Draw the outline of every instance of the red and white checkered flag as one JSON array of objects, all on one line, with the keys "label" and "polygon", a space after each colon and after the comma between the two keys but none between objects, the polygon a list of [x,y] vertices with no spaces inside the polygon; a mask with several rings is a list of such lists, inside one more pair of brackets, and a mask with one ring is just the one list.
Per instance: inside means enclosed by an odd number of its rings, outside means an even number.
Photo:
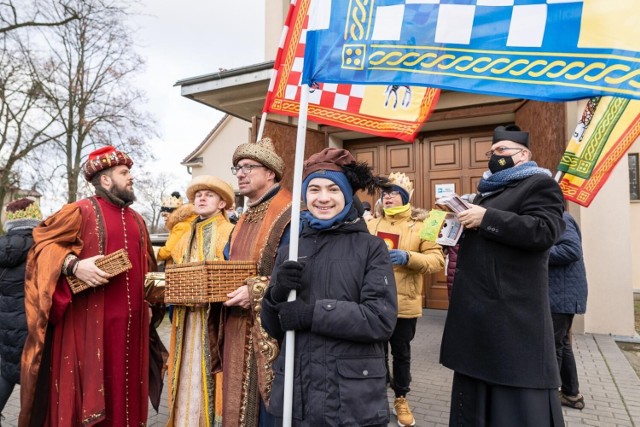
[{"label": "red and white checkered flag", "polygon": [[[422,124],[426,121],[437,101],[440,93],[440,89],[394,85],[384,86],[321,83],[312,89],[309,98],[308,119],[321,124],[330,125],[355,131],[413,142]],[[275,62],[274,69],[265,103],[264,112],[281,114],[289,116],[298,116],[299,110],[302,71],[304,60],[304,44],[310,0],[292,0],[288,12]]]}]

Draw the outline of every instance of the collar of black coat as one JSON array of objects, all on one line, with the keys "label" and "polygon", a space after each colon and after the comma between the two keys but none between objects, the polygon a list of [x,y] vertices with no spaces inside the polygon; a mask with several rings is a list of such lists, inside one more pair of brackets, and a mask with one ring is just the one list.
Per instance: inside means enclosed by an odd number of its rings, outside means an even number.
[{"label": "collar of black coat", "polygon": [[32,229],[36,227],[42,221],[35,219],[15,219],[13,220],[7,220],[4,224],[4,228],[7,233],[12,230],[27,229]]}]

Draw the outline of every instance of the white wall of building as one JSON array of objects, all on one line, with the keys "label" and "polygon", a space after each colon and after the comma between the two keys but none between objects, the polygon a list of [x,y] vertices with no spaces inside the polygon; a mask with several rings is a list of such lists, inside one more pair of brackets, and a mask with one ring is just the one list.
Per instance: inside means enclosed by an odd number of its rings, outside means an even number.
[{"label": "white wall of building", "polygon": [[[581,207],[577,204],[569,203],[569,211],[577,221],[582,231],[584,259],[589,287],[589,293],[586,315],[577,317],[574,326],[574,332],[600,333],[627,336],[634,336],[633,288],[640,279],[640,241],[640,204],[629,204],[629,181],[627,157],[625,155],[588,208]],[[567,103],[567,138],[570,138],[586,104],[586,100]],[[640,144],[637,140],[635,145],[637,151]],[[628,231],[635,229],[636,236]]]},{"label": "white wall of building", "polygon": [[282,29],[282,25],[286,19],[286,15],[288,11],[290,2],[287,0],[265,0],[265,18],[264,59],[265,61],[274,60],[281,37]]},{"label": "white wall of building", "polygon": [[633,306],[632,267],[632,247],[630,230],[632,222],[629,197],[628,163],[626,155],[612,173],[589,207],[579,209],[579,223],[582,230],[584,258],[589,286],[589,294],[584,322],[585,332],[630,336],[635,335]]},{"label": "white wall of building", "polygon": [[192,174],[194,177],[200,175],[207,174],[216,176],[228,182],[236,190],[238,189],[236,177],[231,172],[233,153],[238,145],[248,142],[251,123],[234,117],[228,116],[220,126],[218,130],[209,138],[213,139],[204,147],[199,155],[203,157],[203,164],[192,168]]},{"label": "white wall of building", "polygon": [[[631,230],[630,237],[631,235],[632,272],[632,278],[633,288],[636,292],[640,292],[640,201],[632,201],[630,204]],[[628,153],[640,153],[640,139],[638,139],[630,149]]]}]

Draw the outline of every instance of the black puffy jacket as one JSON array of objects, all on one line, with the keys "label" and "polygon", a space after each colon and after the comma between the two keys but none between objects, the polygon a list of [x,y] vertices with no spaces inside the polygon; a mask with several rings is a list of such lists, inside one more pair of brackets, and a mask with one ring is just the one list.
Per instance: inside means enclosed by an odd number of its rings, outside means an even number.
[{"label": "black puffy jacket", "polygon": [[24,285],[25,265],[28,252],[33,243],[32,228],[9,230],[7,234],[0,237],[0,373],[8,381],[19,384],[20,376],[20,362],[22,351],[27,334],[27,329],[24,305]]},{"label": "black puffy jacket", "polygon": [[[381,239],[369,233],[361,218],[353,222],[342,223],[330,229],[318,231],[308,227],[303,228],[299,243],[299,261],[305,265],[302,277],[302,287],[297,296],[306,303],[315,304],[311,330],[297,331],[295,341],[295,367],[293,401],[293,422],[294,426],[387,425],[389,419],[383,346],[394,330],[397,314],[397,295],[392,267],[386,246]],[[278,417],[282,416],[285,348],[283,343],[282,350],[274,365],[275,376],[270,402],[269,411]],[[270,286],[263,300],[261,317],[265,328],[273,337],[282,338],[284,334],[279,324],[277,306],[272,299]],[[279,267],[287,258],[289,247],[284,245],[279,251],[272,277],[272,287]]]}]

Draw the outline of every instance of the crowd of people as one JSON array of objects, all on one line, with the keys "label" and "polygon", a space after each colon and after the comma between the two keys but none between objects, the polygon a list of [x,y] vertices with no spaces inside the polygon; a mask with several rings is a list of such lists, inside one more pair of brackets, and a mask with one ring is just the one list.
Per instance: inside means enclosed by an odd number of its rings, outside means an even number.
[{"label": "crowd of people", "polygon": [[[290,257],[292,193],[281,185],[286,166],[269,138],[237,146],[230,163],[246,208],[237,211],[233,186],[216,176],[195,176],[186,189],[186,204],[179,191],[162,200],[162,216],[170,237],[155,255],[143,218],[130,207],[135,200],[132,158],[110,146],[91,152],[82,170],[96,195],[67,205],[43,221],[37,203],[27,198],[6,205],[5,234],[0,240],[0,413],[16,384],[21,383],[19,426],[146,426],[149,401],[157,409],[163,392],[168,398],[169,426],[281,426],[285,412],[285,364],[293,362],[292,425],[328,425],[387,426],[393,412],[399,426],[415,426],[410,399],[412,347],[422,309],[425,275],[446,271],[451,300],[442,339],[440,362],[453,371],[450,426],[490,426],[564,426],[561,405],[582,409],[586,405],[579,389],[570,336],[573,317],[586,311],[587,284],[578,225],[566,211],[562,193],[550,173],[533,162],[528,133],[513,125],[495,128],[486,171],[468,209],[457,215],[465,231],[455,247],[443,247],[421,234],[430,213],[413,205],[413,182],[402,171],[379,177],[344,149],[326,148],[304,161],[301,197],[303,201],[295,260]],[[168,306],[145,299],[145,275],[158,269],[157,260],[176,271],[202,261],[251,261],[257,273],[238,283],[223,302],[172,304],[170,349],[165,348],[156,330]],[[296,331],[291,358],[286,353],[289,331]],[[126,255],[113,262],[113,271],[103,263],[123,249]],[[375,198],[375,208],[357,196],[367,193]],[[387,387],[394,391],[393,405],[387,402]]]}]

